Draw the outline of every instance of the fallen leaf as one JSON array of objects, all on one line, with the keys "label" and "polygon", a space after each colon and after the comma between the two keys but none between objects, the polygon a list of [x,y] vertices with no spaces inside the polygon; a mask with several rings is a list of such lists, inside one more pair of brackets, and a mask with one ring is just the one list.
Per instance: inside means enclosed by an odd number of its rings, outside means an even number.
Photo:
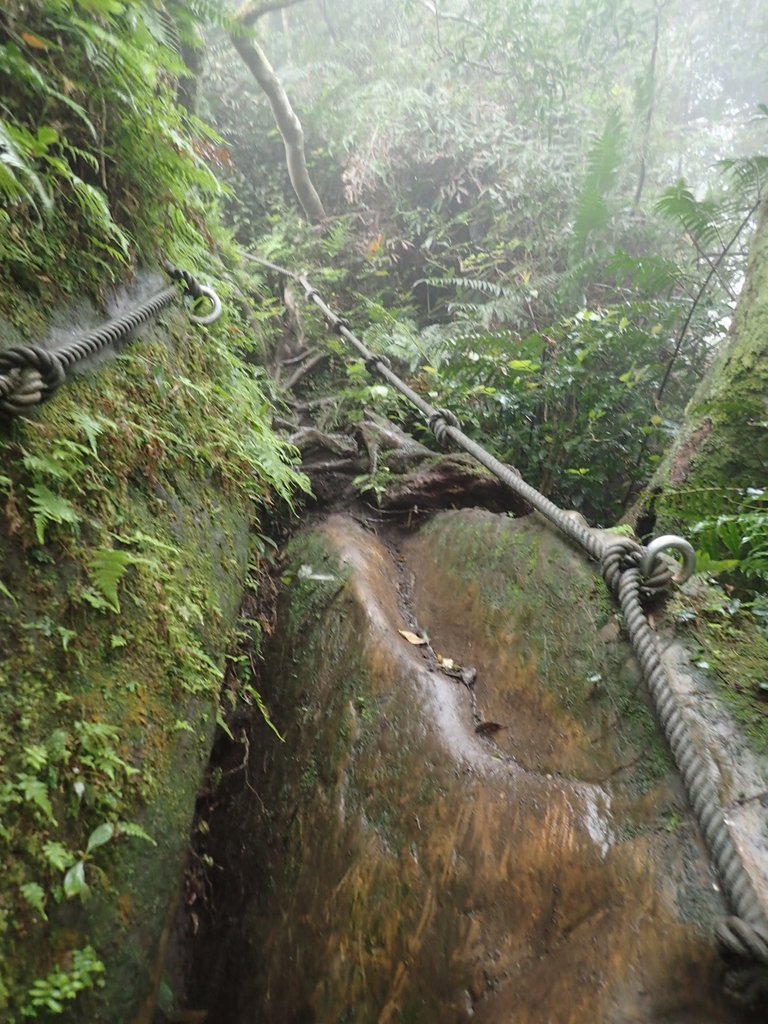
[{"label": "fallen leaf", "polygon": [[400,629],[399,632],[411,645],[423,645],[427,644],[427,640],[424,638],[417,635],[410,631]]},{"label": "fallen leaf", "polygon": [[24,31],[22,34],[22,38],[28,46],[35,49],[46,50],[48,49],[48,44],[38,37],[28,32]]},{"label": "fallen leaf", "polygon": [[452,659],[438,654],[437,657],[438,662],[443,669],[449,672],[454,672],[459,670],[460,666]]}]

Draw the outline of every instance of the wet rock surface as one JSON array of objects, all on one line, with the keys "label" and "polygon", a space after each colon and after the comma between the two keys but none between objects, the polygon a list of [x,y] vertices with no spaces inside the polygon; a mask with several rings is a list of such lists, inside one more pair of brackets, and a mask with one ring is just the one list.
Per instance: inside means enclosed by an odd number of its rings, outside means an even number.
[{"label": "wet rock surface", "polygon": [[727,1004],[719,988],[721,967],[710,935],[724,908],[705,852],[646,702],[636,667],[601,583],[585,561],[538,521],[467,510],[438,515],[417,533],[378,537],[347,516],[336,516],[294,540],[263,695],[285,741],[281,744],[262,722],[248,741],[257,754],[218,809],[228,845],[217,852],[210,919],[203,922],[186,1002],[221,1024],[369,1024],[476,1021],[480,1024],[662,1024],[739,1024],[751,1019]]}]

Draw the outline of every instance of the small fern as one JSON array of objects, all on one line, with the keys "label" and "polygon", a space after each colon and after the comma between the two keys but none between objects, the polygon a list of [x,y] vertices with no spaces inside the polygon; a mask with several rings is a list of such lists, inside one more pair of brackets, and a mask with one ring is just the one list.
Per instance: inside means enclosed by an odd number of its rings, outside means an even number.
[{"label": "small fern", "polygon": [[31,503],[31,509],[38,543],[42,545],[45,541],[45,532],[48,525],[53,524],[61,525],[67,523],[76,533],[80,520],[78,514],[69,501],[55,494],[45,485],[40,482],[30,487],[29,492]]},{"label": "small fern", "polygon": [[116,831],[118,835],[123,835],[128,837],[141,839],[156,847],[158,843],[140,826],[135,822],[119,821],[116,826]]},{"label": "small fern", "polygon": [[125,550],[101,548],[95,551],[90,558],[89,570],[93,584],[104,599],[108,608],[117,613],[121,612],[118,595],[118,585],[130,566],[135,565],[145,560]]},{"label": "small fern", "polygon": [[618,109],[609,113],[603,132],[594,138],[587,156],[587,168],[578,203],[573,229],[573,254],[578,259],[584,255],[590,233],[605,227],[609,223],[610,215],[606,199],[617,184],[625,138],[625,129]]},{"label": "small fern", "polygon": [[665,492],[658,508],[686,524],[696,544],[700,570],[713,574],[729,572],[740,578],[748,587],[768,585],[768,501],[765,490],[709,487],[684,489]]},{"label": "small fern", "polygon": [[682,179],[664,191],[656,203],[656,210],[664,217],[681,225],[695,243],[704,249],[719,244],[720,238],[718,224],[718,213],[717,204],[711,199],[698,201]]}]

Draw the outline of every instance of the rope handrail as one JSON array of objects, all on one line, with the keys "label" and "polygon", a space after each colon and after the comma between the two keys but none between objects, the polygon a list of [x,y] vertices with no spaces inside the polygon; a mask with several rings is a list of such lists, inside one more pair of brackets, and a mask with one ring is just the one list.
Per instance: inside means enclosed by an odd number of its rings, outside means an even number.
[{"label": "rope handrail", "polygon": [[[328,324],[353,347],[368,367],[409,400],[425,417],[439,444],[444,445],[450,440],[463,449],[600,563],[604,579],[619,601],[629,637],[641,667],[660,724],[679,771],[711,859],[717,870],[727,903],[734,913],[717,923],[715,937],[726,965],[725,990],[734,1001],[752,1007],[768,997],[768,916],[726,821],[718,796],[716,778],[708,760],[696,746],[690,726],[664,666],[656,636],[643,609],[642,599],[658,594],[674,583],[679,585],[692,574],[695,558],[692,547],[683,539],[666,535],[644,546],[625,536],[608,540],[560,508],[466,434],[451,411],[434,407],[393,372],[387,358],[371,352],[351,330],[349,322],[332,310],[305,276],[247,253],[249,259],[301,284],[306,300],[315,304]],[[684,566],[677,576],[659,553],[674,547],[683,554]]]},{"label": "rope handrail", "polygon": [[50,398],[65,381],[70,370],[77,364],[110,347],[166,307],[181,294],[190,296],[194,302],[207,298],[212,307],[206,315],[188,314],[193,323],[204,325],[212,323],[220,316],[222,308],[220,300],[213,289],[198,282],[188,271],[180,270],[164,260],[160,262],[170,278],[183,284],[182,292],[174,285],[168,286],[128,312],[115,318],[56,349],[49,349],[33,344],[16,346],[0,351],[0,419],[9,419],[23,414]]}]

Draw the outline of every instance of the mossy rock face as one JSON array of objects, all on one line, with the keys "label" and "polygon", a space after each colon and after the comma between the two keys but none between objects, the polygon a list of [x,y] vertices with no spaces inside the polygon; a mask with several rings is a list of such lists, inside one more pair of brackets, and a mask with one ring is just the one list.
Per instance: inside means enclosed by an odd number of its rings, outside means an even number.
[{"label": "mossy rock face", "polygon": [[470,1019],[487,1024],[576,1024],[638,1020],[741,1022],[719,992],[720,969],[710,929],[722,910],[709,865],[642,697],[630,651],[619,637],[612,609],[592,568],[533,517],[520,521],[476,511],[440,514],[419,534],[380,541],[347,517],[335,517],[291,543],[277,630],[263,694],[285,741],[279,744],[264,725],[257,766],[227,817],[235,822],[246,859],[214,948],[205,947],[189,1002],[222,1024],[321,1022],[429,1024]]},{"label": "mossy rock face", "polygon": [[[179,884],[197,792],[208,760],[217,713],[224,658],[237,616],[248,563],[254,497],[268,489],[244,456],[238,439],[250,428],[225,390],[239,372],[218,335],[190,328],[181,310],[171,309],[142,330],[142,336],[92,372],[76,377],[29,419],[0,426],[0,843],[4,868],[0,884],[0,1020],[12,1024],[25,1020],[137,1024],[149,1020],[162,939]],[[44,333],[39,312],[22,294],[4,295],[2,344],[36,339]],[[83,327],[104,320],[104,313],[82,304],[68,313]],[[144,297],[161,283],[155,277],[143,285]],[[279,465],[277,446],[267,454]],[[257,389],[249,397],[263,405]]]}]

